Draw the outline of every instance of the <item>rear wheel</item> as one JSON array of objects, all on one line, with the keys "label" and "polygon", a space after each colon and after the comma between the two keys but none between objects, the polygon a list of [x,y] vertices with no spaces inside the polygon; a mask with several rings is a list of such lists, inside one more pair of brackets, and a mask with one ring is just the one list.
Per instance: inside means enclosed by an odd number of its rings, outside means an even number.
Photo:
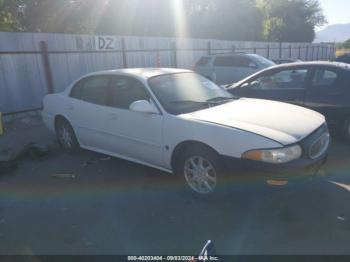
[{"label": "rear wheel", "polygon": [[74,151],[78,149],[79,147],[79,143],[77,139],[74,131],[72,127],[67,120],[63,119],[59,119],[56,123],[56,135],[59,143],[62,147],[64,149],[68,151]]},{"label": "rear wheel", "polygon": [[217,153],[210,149],[203,146],[195,146],[194,148],[188,149],[180,156],[177,162],[177,174],[182,177],[185,182],[190,190],[200,196],[206,196],[214,194],[212,193],[217,193],[220,186],[223,178],[222,173],[222,168],[220,158]]}]

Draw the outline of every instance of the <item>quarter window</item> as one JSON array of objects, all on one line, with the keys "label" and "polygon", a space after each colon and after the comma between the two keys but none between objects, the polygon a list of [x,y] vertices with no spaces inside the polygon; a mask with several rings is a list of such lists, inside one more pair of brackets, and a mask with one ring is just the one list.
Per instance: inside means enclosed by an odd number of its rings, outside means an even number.
[{"label": "quarter window", "polygon": [[89,77],[82,80],[77,83],[73,88],[71,92],[71,97],[82,100],[88,102],[101,105],[106,105],[107,103],[107,95],[109,80],[108,76],[95,76],[93,77]]}]

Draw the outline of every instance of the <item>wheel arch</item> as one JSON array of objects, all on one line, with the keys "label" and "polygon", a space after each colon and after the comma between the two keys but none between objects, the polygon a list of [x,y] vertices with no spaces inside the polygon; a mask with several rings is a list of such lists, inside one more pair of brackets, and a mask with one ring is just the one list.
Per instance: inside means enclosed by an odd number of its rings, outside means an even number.
[{"label": "wheel arch", "polygon": [[171,155],[171,167],[174,172],[176,169],[176,163],[178,159],[178,158],[181,154],[183,152],[189,148],[198,147],[200,147],[204,149],[208,149],[214,152],[219,155],[220,155],[214,148],[207,144],[199,141],[193,140],[185,140],[187,141],[183,141],[176,145]]},{"label": "wheel arch", "polygon": [[65,121],[67,122],[72,126],[70,122],[64,115],[58,114],[54,117],[54,124],[55,130],[56,130],[58,122],[61,121]]}]

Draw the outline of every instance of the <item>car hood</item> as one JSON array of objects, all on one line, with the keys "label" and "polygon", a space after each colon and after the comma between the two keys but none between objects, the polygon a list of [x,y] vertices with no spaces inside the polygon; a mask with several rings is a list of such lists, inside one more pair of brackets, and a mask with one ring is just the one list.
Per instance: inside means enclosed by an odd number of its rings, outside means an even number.
[{"label": "car hood", "polygon": [[324,116],[314,111],[301,107],[279,102],[258,99],[242,98],[237,100],[218,106],[182,115],[180,116],[187,119],[208,122],[224,126],[240,129],[266,137],[285,145],[296,143],[304,138],[321,126],[325,121]]}]

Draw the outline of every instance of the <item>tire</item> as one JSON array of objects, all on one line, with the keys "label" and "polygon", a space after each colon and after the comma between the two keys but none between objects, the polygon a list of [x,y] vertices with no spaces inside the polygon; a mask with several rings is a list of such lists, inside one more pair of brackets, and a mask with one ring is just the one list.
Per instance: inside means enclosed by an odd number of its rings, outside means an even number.
[{"label": "tire", "polygon": [[348,143],[350,143],[350,117],[346,119],[343,123],[341,130],[341,135],[344,140]]},{"label": "tire", "polygon": [[209,148],[204,146],[199,145],[198,147],[197,145],[193,147],[185,150],[179,157],[178,161],[176,161],[176,173],[182,180],[188,190],[189,191],[197,196],[202,197],[218,195],[223,184],[223,167],[219,156],[216,152]]},{"label": "tire", "polygon": [[56,123],[56,136],[59,143],[64,150],[69,152],[73,152],[79,149],[80,147],[79,143],[77,139],[74,131],[72,127],[68,121],[64,119],[59,119]]}]

